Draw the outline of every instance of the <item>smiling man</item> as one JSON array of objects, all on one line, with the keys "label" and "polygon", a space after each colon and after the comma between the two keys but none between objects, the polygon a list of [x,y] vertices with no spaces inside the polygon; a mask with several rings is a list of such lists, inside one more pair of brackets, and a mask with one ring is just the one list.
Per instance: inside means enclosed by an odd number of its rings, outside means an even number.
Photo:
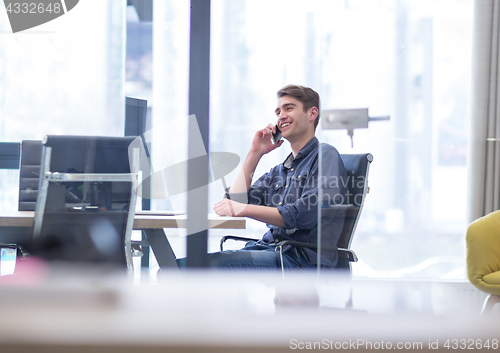
[{"label": "smiling man", "polygon": [[[275,249],[276,244],[283,240],[293,240],[317,244],[318,214],[318,189],[321,185],[323,203],[336,204],[343,203],[346,193],[345,186],[342,181],[346,180],[346,172],[338,152],[333,146],[319,142],[314,133],[319,121],[320,97],[312,88],[288,84],[277,92],[278,101],[276,110],[277,124],[284,138],[289,142],[292,151],[285,161],[277,165],[252,184],[253,175],[258,164],[263,156],[283,145],[284,141],[273,143],[272,136],[276,131],[276,125],[270,124],[256,133],[238,176],[226,194],[226,198],[216,204],[214,210],[219,215],[247,217],[266,223],[269,229],[260,240],[247,243],[242,250],[231,250],[209,254],[209,263],[211,267],[226,268],[281,268],[281,261]],[[322,213],[322,244],[336,246],[344,223],[345,212],[341,208]],[[287,247],[283,255],[283,263],[286,268],[315,268],[317,264],[317,255],[314,250],[291,247]],[[338,254],[324,251],[320,262],[322,267],[335,267]],[[318,177],[319,164],[318,159],[319,149],[322,153],[321,177]]]}]

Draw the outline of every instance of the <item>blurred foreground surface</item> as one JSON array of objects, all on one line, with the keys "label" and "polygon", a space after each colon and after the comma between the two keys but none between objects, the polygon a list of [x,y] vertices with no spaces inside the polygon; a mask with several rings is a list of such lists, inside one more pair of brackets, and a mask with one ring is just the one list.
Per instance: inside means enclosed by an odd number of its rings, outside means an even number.
[{"label": "blurred foreground surface", "polygon": [[[159,351],[198,352],[281,352],[297,350],[349,350],[374,351],[387,350],[444,351],[468,350],[499,351],[500,317],[497,307],[489,316],[479,316],[484,295],[467,283],[380,280],[350,281],[349,276],[329,273],[287,273],[284,278],[280,272],[236,272],[176,271],[159,273],[156,281],[136,284],[129,274],[100,267],[77,268],[67,264],[53,265],[32,258],[17,263],[16,274],[0,277],[0,352],[155,352]],[[352,299],[352,309],[345,308]]]}]

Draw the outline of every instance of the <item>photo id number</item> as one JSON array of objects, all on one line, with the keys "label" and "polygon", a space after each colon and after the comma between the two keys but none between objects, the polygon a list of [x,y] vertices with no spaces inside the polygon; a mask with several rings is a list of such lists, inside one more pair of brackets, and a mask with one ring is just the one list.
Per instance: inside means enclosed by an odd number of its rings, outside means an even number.
[{"label": "photo id number", "polygon": [[444,348],[453,350],[458,349],[462,350],[465,349],[483,349],[481,350],[488,349],[497,350],[499,347],[499,339],[488,339],[484,341],[480,339],[448,339],[443,346]]},{"label": "photo id number", "polygon": [[18,13],[29,14],[39,14],[47,12],[50,13],[59,13],[63,11],[62,7],[60,3],[53,3],[55,4],[50,3],[46,5],[42,3],[9,3],[6,9],[9,14],[11,13],[20,14]]}]

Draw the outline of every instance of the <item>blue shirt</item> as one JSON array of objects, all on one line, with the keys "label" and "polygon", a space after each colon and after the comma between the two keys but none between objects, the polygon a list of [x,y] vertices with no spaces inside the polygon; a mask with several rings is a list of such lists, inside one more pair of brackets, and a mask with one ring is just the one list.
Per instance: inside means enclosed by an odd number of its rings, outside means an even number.
[{"label": "blue shirt", "polygon": [[[336,205],[343,204],[346,193],[345,183],[346,173],[343,163],[337,150],[329,144],[320,143],[315,136],[303,147],[295,157],[291,153],[284,162],[274,167],[267,173],[262,176],[252,185],[247,194],[248,204],[263,205],[277,208],[283,218],[285,227],[279,227],[268,224],[269,230],[264,234],[262,241],[269,243],[277,243],[283,240],[292,240],[317,244],[318,216],[318,185],[321,185],[323,205]],[[321,207],[321,245],[336,246],[344,224],[345,208],[337,208]],[[337,261],[337,254],[330,251],[322,251],[321,266],[335,266]],[[317,265],[317,255],[315,250],[299,248],[301,254],[311,264]],[[321,176],[318,180],[318,153],[320,147],[322,151]]]}]

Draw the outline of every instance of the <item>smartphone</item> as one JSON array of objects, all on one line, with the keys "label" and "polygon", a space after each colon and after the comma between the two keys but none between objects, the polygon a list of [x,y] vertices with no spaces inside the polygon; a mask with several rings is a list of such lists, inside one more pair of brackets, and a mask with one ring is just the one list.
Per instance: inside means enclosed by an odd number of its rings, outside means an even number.
[{"label": "smartphone", "polygon": [[275,125],[276,129],[276,133],[273,133],[272,136],[272,140],[273,144],[277,145],[281,139],[282,138],[282,134],[278,127],[278,125]]}]

